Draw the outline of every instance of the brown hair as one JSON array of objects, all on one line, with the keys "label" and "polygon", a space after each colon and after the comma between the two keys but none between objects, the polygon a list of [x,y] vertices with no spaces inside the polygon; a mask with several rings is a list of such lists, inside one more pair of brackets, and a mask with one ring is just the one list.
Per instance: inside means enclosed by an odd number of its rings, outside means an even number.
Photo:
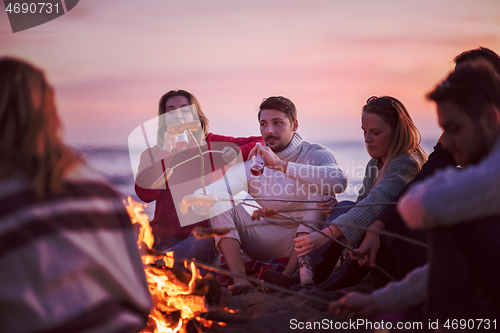
[{"label": "brown hair", "polygon": [[41,198],[48,193],[60,193],[64,190],[63,177],[68,168],[81,159],[63,143],[59,136],[61,129],[61,124],[56,110],[53,89],[47,82],[43,72],[26,62],[12,58],[0,58],[0,179],[6,179],[20,172],[27,177],[36,196]]},{"label": "brown hair", "polygon": [[493,105],[500,110],[500,76],[490,62],[484,59],[480,59],[475,61],[466,62],[457,67],[455,71],[450,73],[446,80],[440,83],[432,92],[428,93],[427,98],[436,102],[441,102],[447,100],[452,102],[458,106],[463,112],[469,116],[472,121],[479,121],[480,117],[488,105]]},{"label": "brown hair", "polygon": [[495,52],[490,49],[483,47],[478,47],[480,48],[470,50],[463,52],[455,57],[454,61],[457,66],[461,65],[467,62],[480,60],[483,59],[489,62],[494,68],[497,73],[500,73],[500,56]]},{"label": "brown hair", "polygon": [[[380,171],[379,180],[390,163],[395,157],[403,153],[408,153],[415,152],[419,154],[425,162],[427,155],[420,145],[421,139],[420,133],[414,124],[405,106],[396,98],[388,96],[383,96],[378,98],[369,99],[369,101],[363,108],[363,112],[372,113],[377,115],[383,119],[391,128],[392,132],[392,140],[388,155],[384,164]],[[383,104],[378,101],[382,99],[388,99],[391,103]]]},{"label": "brown hair", "polygon": [[269,110],[277,110],[283,112],[289,120],[291,125],[297,118],[297,112],[295,106],[291,100],[282,96],[272,96],[274,97],[269,97],[263,100],[259,108],[258,117],[259,122],[260,120],[261,112],[266,109]]},{"label": "brown hair", "polygon": [[[204,114],[198,101],[195,96],[188,92],[184,90],[171,90],[163,95],[160,99],[159,102],[158,117],[167,112],[165,107],[167,100],[173,97],[180,96],[185,97],[188,101],[190,105],[195,105],[196,109],[199,120],[200,120],[204,138],[208,137],[209,129],[209,120]],[[163,146],[164,136],[167,128],[161,116],[159,119],[157,138],[157,143],[160,148],[164,147]]]}]

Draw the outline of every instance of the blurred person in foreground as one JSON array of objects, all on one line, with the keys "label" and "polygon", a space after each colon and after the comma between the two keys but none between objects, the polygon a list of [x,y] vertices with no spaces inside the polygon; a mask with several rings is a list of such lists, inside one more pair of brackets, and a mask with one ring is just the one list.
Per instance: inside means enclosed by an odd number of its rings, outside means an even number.
[{"label": "blurred person in foreground", "polygon": [[4,332],[139,332],[146,324],[151,302],[131,222],[119,195],[109,187],[100,174],[88,168],[59,138],[61,126],[56,110],[53,90],[42,71],[23,61],[11,58],[0,58],[0,266],[4,270],[0,277],[0,326]]},{"label": "blurred person in foreground", "polygon": [[410,273],[403,281],[392,284],[370,295],[350,294],[331,305],[332,310],[346,317],[362,316],[369,317],[381,312],[394,312],[404,310],[427,301],[428,305],[427,316],[431,319],[440,319],[441,326],[448,319],[481,319],[498,317],[500,313],[500,293],[497,284],[500,274],[497,265],[492,264],[500,254],[496,245],[497,238],[500,233],[499,207],[497,191],[500,181],[499,175],[500,153],[500,77],[492,65],[484,59],[473,63],[457,61],[457,69],[427,97],[437,103],[439,122],[444,130],[443,141],[445,147],[465,170],[447,169],[412,187],[402,199],[398,207],[402,217],[411,229],[427,229],[430,242],[430,265],[419,268]]}]

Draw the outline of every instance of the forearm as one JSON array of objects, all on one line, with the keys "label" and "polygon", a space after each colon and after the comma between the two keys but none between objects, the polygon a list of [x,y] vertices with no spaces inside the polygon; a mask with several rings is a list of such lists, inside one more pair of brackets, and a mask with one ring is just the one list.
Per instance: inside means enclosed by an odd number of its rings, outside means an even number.
[{"label": "forearm", "polygon": [[414,270],[407,275],[404,280],[388,284],[386,287],[376,290],[373,294],[380,309],[384,312],[396,312],[404,310],[416,305],[424,303],[428,296],[427,292],[428,276],[428,265],[425,265]]},{"label": "forearm", "polygon": [[410,228],[415,229],[430,228],[442,226],[450,226],[480,218],[500,214],[500,197],[497,192],[500,185],[500,177],[498,171],[498,166],[489,164],[482,167],[470,167],[462,171],[451,168],[438,173],[429,179],[412,187],[401,199],[398,206],[398,211]]}]

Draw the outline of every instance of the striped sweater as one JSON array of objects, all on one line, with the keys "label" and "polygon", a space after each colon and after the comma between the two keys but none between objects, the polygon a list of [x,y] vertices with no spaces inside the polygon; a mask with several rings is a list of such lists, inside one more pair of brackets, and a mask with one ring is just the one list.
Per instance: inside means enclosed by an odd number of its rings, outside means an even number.
[{"label": "striped sweater", "polygon": [[145,325],[151,302],[131,222],[118,194],[102,181],[101,176],[81,164],[69,171],[65,181],[66,193],[59,195],[47,195],[42,199],[37,199],[29,187],[29,183],[20,177],[0,182],[0,266],[3,270],[0,274],[0,330],[11,333],[22,332],[138,332]]},{"label": "striped sweater", "polygon": [[[397,156],[390,162],[381,178],[379,180],[379,171],[377,167],[378,159],[371,159],[368,163],[366,169],[362,187],[359,192],[357,203],[361,205],[392,202],[399,193],[401,189],[415,177],[422,167],[424,161],[420,155],[416,153],[409,154],[405,153]],[[366,227],[375,222],[378,216],[385,206],[379,205],[377,206],[354,208],[334,220],[333,223],[344,224]],[[354,247],[364,235],[364,231],[351,228],[344,226],[339,226],[348,242]]]}]

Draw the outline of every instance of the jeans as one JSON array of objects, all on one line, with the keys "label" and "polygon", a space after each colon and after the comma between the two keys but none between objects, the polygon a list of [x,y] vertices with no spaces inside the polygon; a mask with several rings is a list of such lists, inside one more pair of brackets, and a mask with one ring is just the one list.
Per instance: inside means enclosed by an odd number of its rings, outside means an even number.
[{"label": "jeans", "polygon": [[[465,223],[450,227],[442,227],[429,230],[430,259],[429,278],[429,299],[427,312],[430,318],[434,320],[459,319],[480,319],[500,317],[500,266],[498,262],[500,255],[500,249],[498,245],[500,233],[500,217],[490,217],[481,220]],[[479,301],[477,296],[478,286],[485,297]]]},{"label": "jeans", "polygon": [[[218,254],[215,248],[214,239],[210,238],[198,239],[191,234],[184,240],[174,238],[170,239],[160,239],[157,244],[155,239],[155,248],[163,250],[161,252],[174,251],[174,258],[192,258],[203,263],[212,264],[217,264]],[[170,246],[166,249],[160,245],[165,245]]]}]

